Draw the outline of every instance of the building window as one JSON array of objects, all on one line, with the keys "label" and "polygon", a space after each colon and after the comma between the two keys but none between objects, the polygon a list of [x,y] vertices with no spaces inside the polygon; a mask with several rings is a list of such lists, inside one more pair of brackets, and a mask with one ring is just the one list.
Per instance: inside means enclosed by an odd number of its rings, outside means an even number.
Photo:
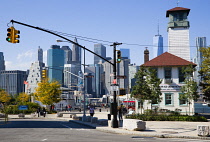
[{"label": "building window", "polygon": [[178,68],[178,69],[179,83],[184,83],[185,78],[184,75],[184,74],[181,67]]},{"label": "building window", "polygon": [[173,103],[173,97],[171,93],[166,93],[165,96],[165,105],[172,105]]},{"label": "building window", "polygon": [[179,96],[179,105],[187,105],[187,98],[182,96],[182,93],[180,93]]},{"label": "building window", "polygon": [[171,79],[171,68],[164,68],[165,78],[166,79]]}]

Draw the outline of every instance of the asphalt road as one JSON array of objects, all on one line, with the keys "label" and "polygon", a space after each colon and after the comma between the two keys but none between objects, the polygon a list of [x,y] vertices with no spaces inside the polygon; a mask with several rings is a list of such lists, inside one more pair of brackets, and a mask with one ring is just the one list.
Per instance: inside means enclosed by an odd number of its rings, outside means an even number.
[{"label": "asphalt road", "polygon": [[71,122],[49,119],[12,119],[14,120],[10,120],[7,124],[0,123],[0,142],[38,142],[42,141],[49,142],[65,142],[69,141],[74,142],[126,142],[135,142],[139,141],[144,142],[207,142],[207,140],[200,140],[196,139],[192,140],[186,139],[168,139],[164,138],[144,137],[128,135],[116,134],[102,132],[95,129],[89,128],[86,126]]}]

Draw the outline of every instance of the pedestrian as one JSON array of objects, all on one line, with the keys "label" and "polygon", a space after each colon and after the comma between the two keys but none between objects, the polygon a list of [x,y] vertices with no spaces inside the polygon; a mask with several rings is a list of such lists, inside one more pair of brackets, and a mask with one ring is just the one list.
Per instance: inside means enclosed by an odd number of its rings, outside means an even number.
[{"label": "pedestrian", "polygon": [[46,110],[43,106],[43,115],[45,118],[46,114]]},{"label": "pedestrian", "polygon": [[68,105],[68,110],[70,113],[71,109],[71,105]]},{"label": "pedestrian", "polygon": [[94,107],[92,106],[90,106],[89,113],[90,111],[90,116],[93,117],[94,115]]},{"label": "pedestrian", "polygon": [[41,111],[39,106],[37,110],[38,118],[40,115],[40,111]]},{"label": "pedestrian", "polygon": [[119,120],[123,120],[122,117],[123,109],[123,105],[121,104],[122,105],[118,107],[118,114]]},{"label": "pedestrian", "polygon": [[67,111],[68,110],[68,106],[66,105],[65,107],[65,111]]}]

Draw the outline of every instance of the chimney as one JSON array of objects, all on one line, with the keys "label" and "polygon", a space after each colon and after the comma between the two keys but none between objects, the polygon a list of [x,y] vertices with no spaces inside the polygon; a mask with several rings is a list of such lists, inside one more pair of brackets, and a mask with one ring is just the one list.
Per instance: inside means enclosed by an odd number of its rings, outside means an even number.
[{"label": "chimney", "polygon": [[149,50],[147,48],[149,47],[145,47],[146,49],[144,51],[144,62],[145,64],[148,60],[149,62]]}]

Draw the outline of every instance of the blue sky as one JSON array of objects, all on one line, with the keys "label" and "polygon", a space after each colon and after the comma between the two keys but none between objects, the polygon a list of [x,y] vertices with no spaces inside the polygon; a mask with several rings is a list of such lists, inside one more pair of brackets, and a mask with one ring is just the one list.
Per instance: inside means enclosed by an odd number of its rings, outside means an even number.
[{"label": "blue sky", "polygon": [[[53,44],[64,46],[63,45],[73,46],[69,43],[57,43],[55,40],[59,38],[44,32],[17,24],[13,26],[20,31],[20,44],[14,44],[6,42],[7,26],[11,19],[35,26],[65,33],[103,40],[113,42],[119,42],[133,44],[138,44],[143,46],[134,46],[123,44],[116,48],[129,48],[130,50],[131,63],[135,63],[139,65],[143,63],[143,52],[146,46],[148,47],[151,52],[153,36],[157,34],[158,20],[159,22],[159,31],[164,39],[165,52],[167,49],[167,35],[168,37],[167,28],[168,18],[166,18],[166,11],[177,6],[177,0],[8,0],[0,0],[0,52],[4,52],[4,56],[7,70],[25,70],[30,68],[31,63],[37,60],[37,50],[39,46],[44,50],[44,54]],[[191,10],[188,19],[190,22],[190,35],[191,57],[195,56],[195,37],[207,37],[207,46],[210,42],[210,23],[209,12],[210,0],[180,0],[179,7],[190,8]],[[94,43],[89,42],[78,39],[78,43],[93,51]],[[93,55],[86,52],[86,63],[93,64]],[[112,48],[107,44],[107,56],[112,57]],[[70,36],[69,40],[74,40]],[[11,22],[8,26],[12,26]]]}]

